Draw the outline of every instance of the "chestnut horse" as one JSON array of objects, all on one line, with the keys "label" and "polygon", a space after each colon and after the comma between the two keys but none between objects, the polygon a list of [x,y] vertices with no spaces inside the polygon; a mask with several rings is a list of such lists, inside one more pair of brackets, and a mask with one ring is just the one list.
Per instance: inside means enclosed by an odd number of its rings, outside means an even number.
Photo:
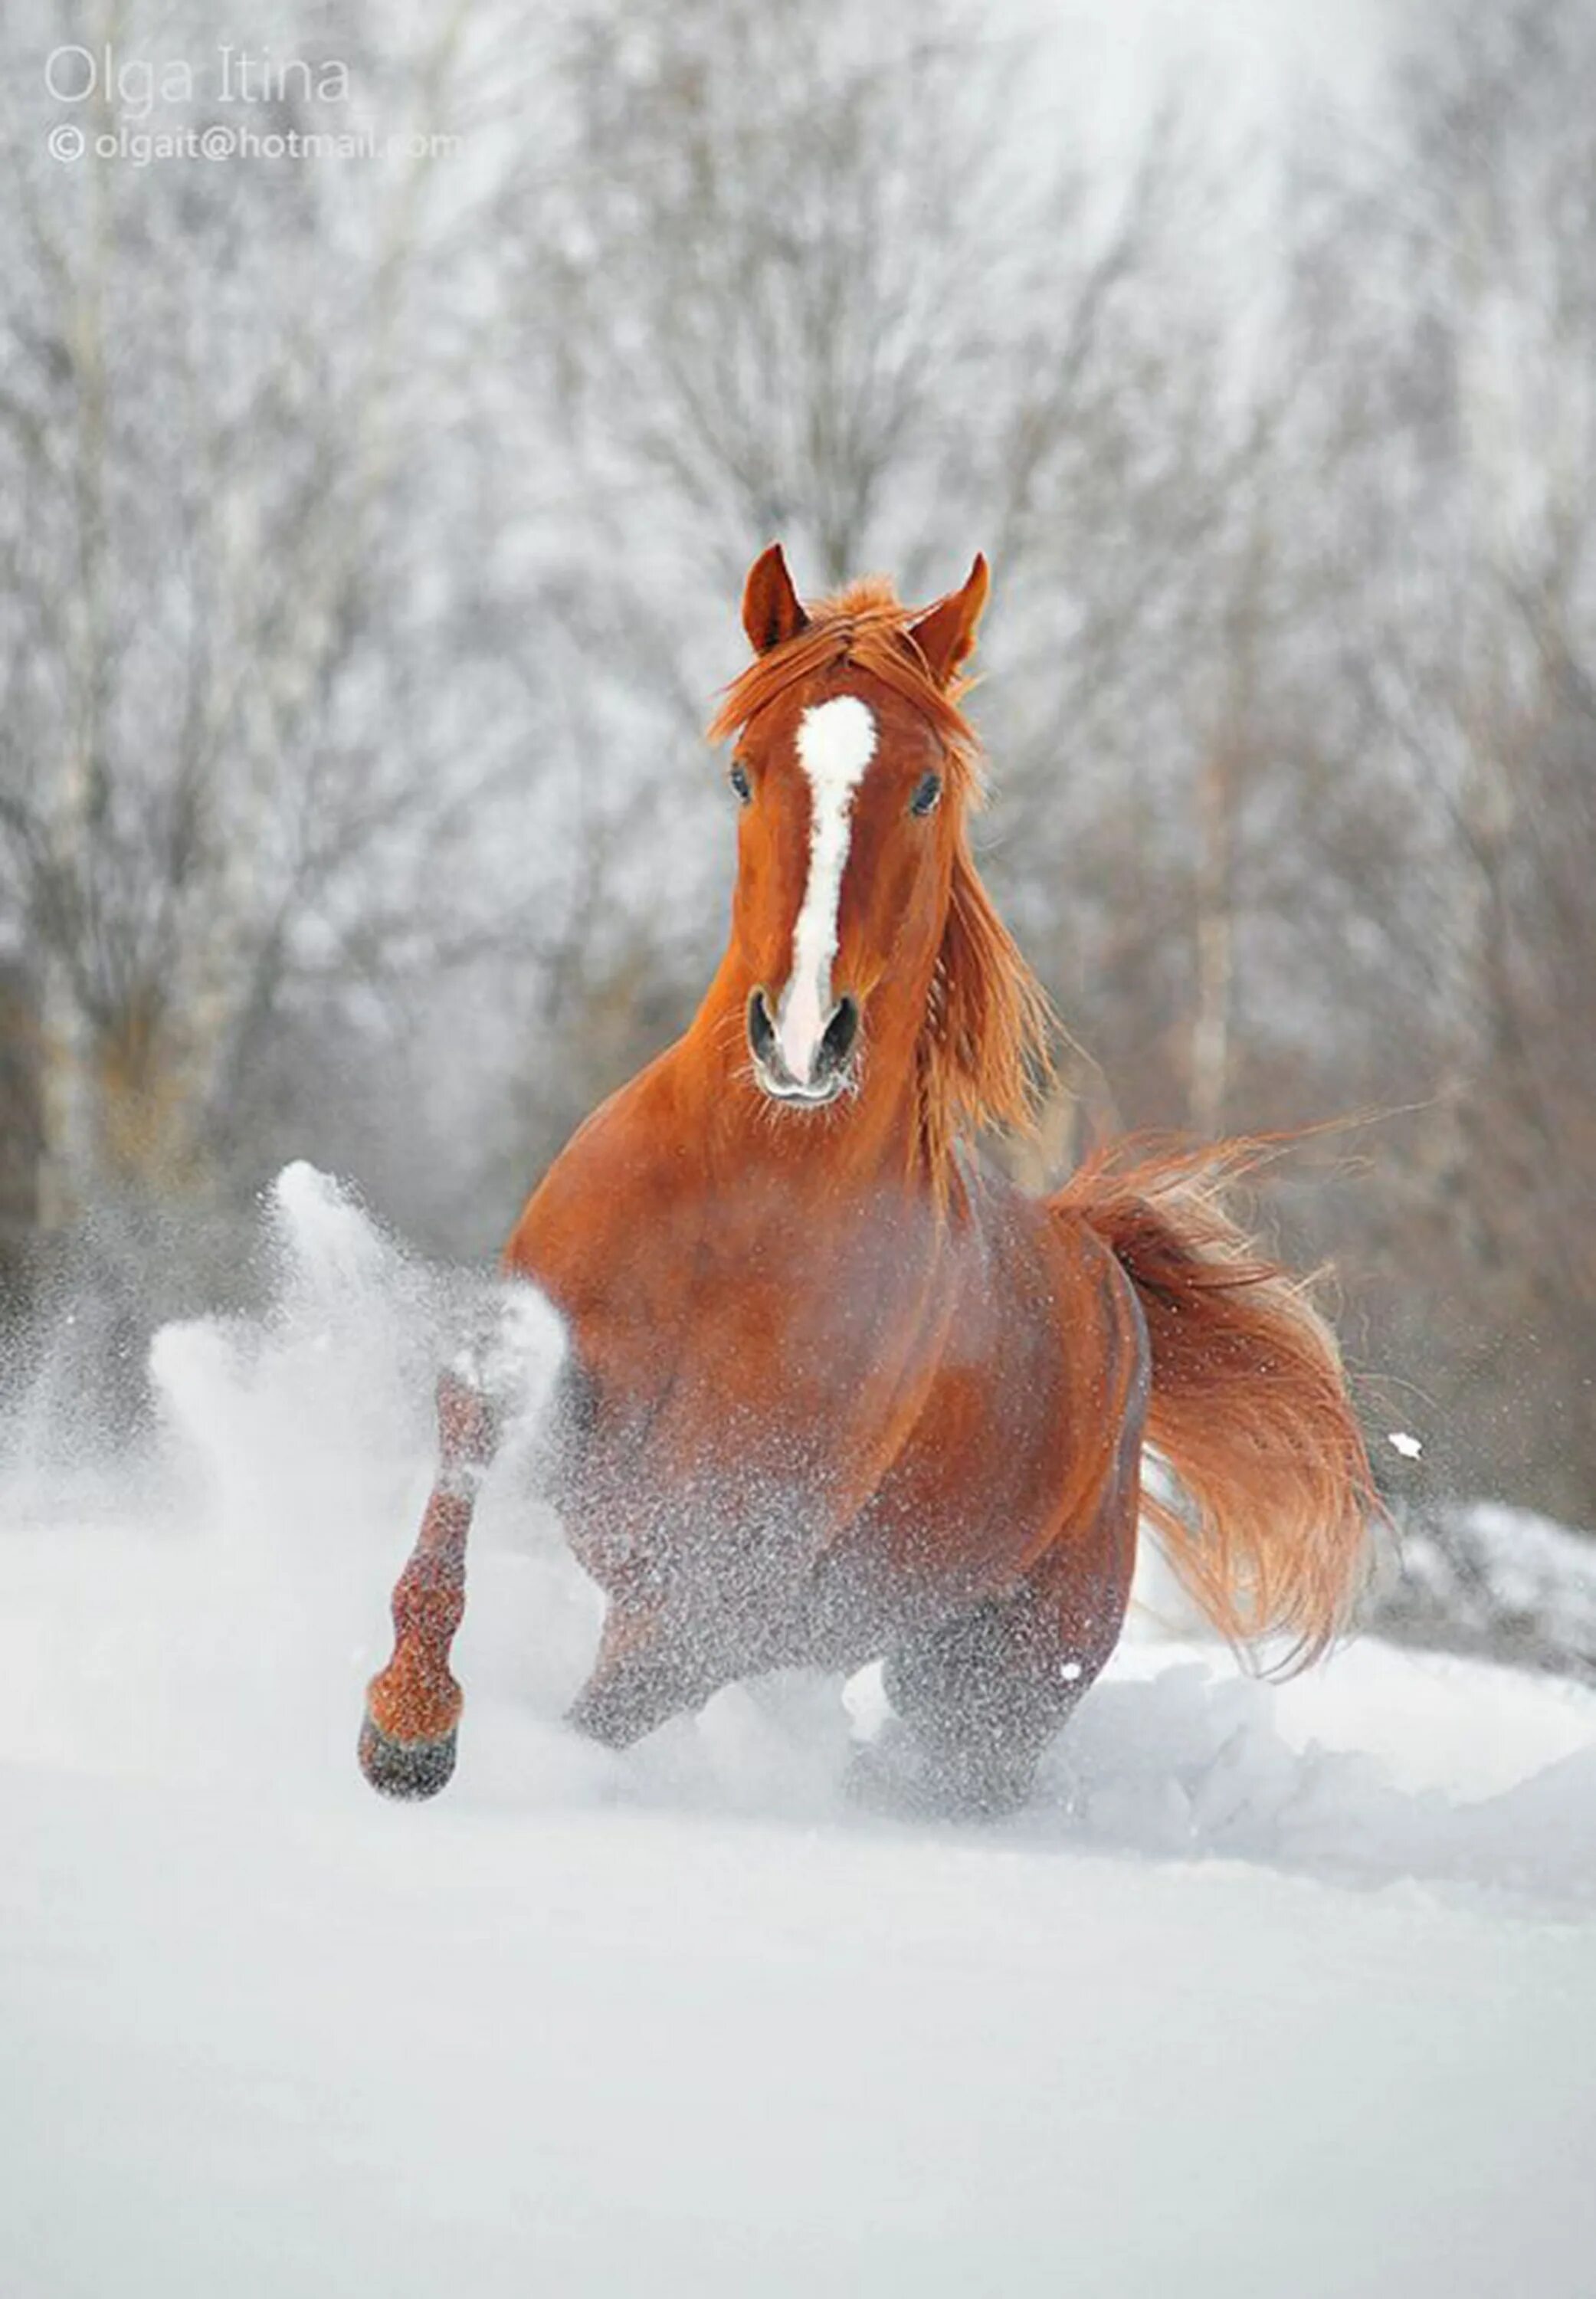
[{"label": "chestnut horse", "polygon": [[[1358,1578],[1376,1498],[1332,1338],[1288,1274],[1257,1252],[1220,1204],[1220,1183],[1258,1155],[1255,1143],[1195,1154],[1102,1153],[1052,1197],[1030,1198],[974,1161],[983,1127],[1023,1127],[1046,1066],[1046,1003],[976,876],[968,823],[980,795],[976,741],[958,703],[988,579],[979,557],[964,586],[917,615],[873,581],[805,609],[773,545],[748,574],[742,617],[756,658],[729,690],[710,735],[738,737],[729,776],[740,812],[731,941],[687,1033],[585,1122],[526,1204],[503,1258],[562,1313],[570,1342],[552,1453],[554,1490],[576,1555],[608,1598],[597,1662],[571,1713],[582,1730],[622,1746],[748,1673],[796,1664],[849,1669],[880,1656],[916,1789],[955,1808],[1000,1811],[1024,1798],[1043,1746],[1104,1664],[1121,1629],[1143,1510],[1207,1614],[1233,1640],[1284,1635],[1300,1660],[1327,1647]],[[492,1452],[498,1416],[483,1383],[456,1373],[441,1382],[442,1467],[417,1545],[394,1593],[395,1654],[370,1687],[360,1755],[368,1780],[399,1797],[433,1794],[451,1773],[461,1695],[450,1670],[474,1489]],[[1140,1492],[1143,1441],[1162,1455],[1180,1489],[1167,1501]]]}]

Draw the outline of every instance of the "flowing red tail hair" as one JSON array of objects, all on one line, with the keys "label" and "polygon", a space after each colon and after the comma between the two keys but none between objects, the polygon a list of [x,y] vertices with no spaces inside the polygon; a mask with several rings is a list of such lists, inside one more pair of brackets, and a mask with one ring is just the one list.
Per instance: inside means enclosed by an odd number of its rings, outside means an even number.
[{"label": "flowing red tail hair", "polygon": [[1368,1566],[1372,1528],[1383,1513],[1332,1331],[1310,1301],[1308,1284],[1264,1255],[1224,1204],[1225,1186],[1269,1159],[1278,1144],[1244,1139],[1190,1151],[1120,1142],[1094,1154],[1049,1203],[1082,1217],[1107,1243],[1134,1282],[1151,1341],[1152,1384],[1146,1438],[1178,1478],[1183,1499],[1147,1495],[1143,1504],[1180,1580],[1218,1629],[1236,1643],[1280,1634],[1292,1641],[1286,1671],[1319,1658],[1344,1626]]}]

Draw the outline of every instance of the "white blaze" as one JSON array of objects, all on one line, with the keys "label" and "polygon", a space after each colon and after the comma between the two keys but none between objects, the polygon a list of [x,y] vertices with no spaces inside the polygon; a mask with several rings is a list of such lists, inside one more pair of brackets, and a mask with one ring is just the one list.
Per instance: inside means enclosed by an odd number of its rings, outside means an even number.
[{"label": "white blaze", "polygon": [[810,864],[804,899],[794,930],[790,972],[776,1017],[776,1037],[783,1061],[795,1080],[807,1081],[831,1011],[831,967],[837,952],[840,894],[850,841],[850,818],[854,793],[877,747],[875,721],[870,710],[856,696],[842,695],[805,710],[797,735],[798,756],[811,785]]}]

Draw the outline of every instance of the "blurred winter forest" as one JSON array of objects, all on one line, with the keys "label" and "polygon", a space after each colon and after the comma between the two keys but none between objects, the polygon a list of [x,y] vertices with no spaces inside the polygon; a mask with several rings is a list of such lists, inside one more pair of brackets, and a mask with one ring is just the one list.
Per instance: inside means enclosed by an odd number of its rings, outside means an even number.
[{"label": "blurred winter forest", "polygon": [[[12,1312],[65,1265],[118,1332],[242,1289],[252,1194],[289,1155],[340,1171],[427,1251],[484,1255],[576,1120],[685,1022],[722,942],[731,870],[730,801],[700,728],[743,657],[736,601],[746,564],[773,536],[808,589],[879,568],[922,600],[960,580],[979,546],[996,573],[974,710],[993,763],[983,865],[1071,1030],[1037,1174],[1105,1125],[1225,1131],[1378,1117],[1314,1138],[1269,1197],[1295,1252],[1335,1262],[1349,1357],[1369,1382],[1372,1431],[1418,1430],[1430,1487],[1501,1495],[1596,1526],[1596,9],[1570,1],[1415,6],[1377,102],[1354,120],[1315,103],[1245,138],[1211,129],[1203,90],[1157,90],[1120,141],[1087,135],[1094,90],[1042,69],[1022,16],[956,0],[457,0],[428,9],[269,3],[245,46],[346,67],[346,94],[297,75],[247,107],[217,99],[217,19],[201,4],[7,4],[0,24],[0,1194]],[[399,155],[139,159],[137,137],[247,121],[254,130],[413,137]],[[62,102],[44,67],[63,42],[97,57],[94,92]],[[76,164],[46,148],[63,120],[88,134]]]}]

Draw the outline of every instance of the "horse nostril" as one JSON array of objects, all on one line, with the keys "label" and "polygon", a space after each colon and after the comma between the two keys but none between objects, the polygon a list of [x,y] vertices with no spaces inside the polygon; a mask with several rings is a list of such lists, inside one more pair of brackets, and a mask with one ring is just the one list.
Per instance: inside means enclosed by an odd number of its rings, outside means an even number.
[{"label": "horse nostril", "polygon": [[763,989],[757,987],[750,997],[748,1011],[748,1033],[750,1047],[756,1058],[768,1067],[772,1067],[776,1052],[776,1037]]},{"label": "horse nostril", "polygon": [[817,1067],[823,1073],[835,1072],[846,1063],[857,1038],[860,1020],[860,1008],[851,997],[845,996],[839,1001],[828,1024],[821,1042]]}]

